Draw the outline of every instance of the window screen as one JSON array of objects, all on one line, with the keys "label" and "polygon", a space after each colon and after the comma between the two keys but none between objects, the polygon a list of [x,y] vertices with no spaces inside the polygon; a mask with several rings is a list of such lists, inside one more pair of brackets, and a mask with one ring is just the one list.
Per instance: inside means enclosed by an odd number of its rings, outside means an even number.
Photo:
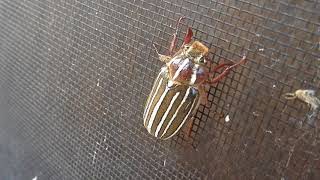
[{"label": "window screen", "polygon": [[[283,95],[299,89],[313,89],[319,96],[320,78],[320,43],[319,1],[315,0],[207,0],[133,0],[59,0],[55,1],[41,0],[21,1],[17,0],[1,0],[0,6],[0,179],[34,180],[53,179],[241,179],[320,179],[319,135],[317,131],[319,116],[316,112],[312,113],[307,103],[297,100],[286,100]],[[229,73],[222,81],[206,88],[208,103],[200,105],[192,121],[188,122],[178,134],[166,141],[159,140],[150,135],[143,126],[142,116],[145,102],[157,74],[162,66],[152,45],[156,45],[160,53],[167,54],[177,18],[185,16],[178,35],[178,44],[182,43],[184,33],[190,25],[194,32],[194,39],[202,42],[210,48],[208,57],[213,65],[225,62],[238,62],[245,53],[248,61]],[[309,123],[311,115],[313,120]]]}]

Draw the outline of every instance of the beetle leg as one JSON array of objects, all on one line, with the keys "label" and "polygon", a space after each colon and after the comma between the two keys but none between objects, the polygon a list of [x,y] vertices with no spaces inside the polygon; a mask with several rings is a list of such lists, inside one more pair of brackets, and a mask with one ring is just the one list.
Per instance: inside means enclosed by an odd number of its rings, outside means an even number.
[{"label": "beetle leg", "polygon": [[163,55],[159,53],[154,43],[153,46],[156,52],[159,57],[160,61],[167,63],[170,61],[171,57],[169,56]]},{"label": "beetle leg", "polygon": [[[169,49],[169,55],[172,55],[174,51],[175,46],[176,48],[177,40],[177,36],[179,28],[179,24],[180,25],[182,20],[186,18],[184,17],[180,17],[177,22],[176,25],[175,29],[175,33],[173,35],[172,41],[171,41]],[[192,30],[191,32],[191,37],[192,35]],[[188,31],[190,34],[189,30],[188,28]]]},{"label": "beetle leg", "polygon": [[[211,80],[207,81],[207,83],[212,84],[213,84],[219,81],[229,73],[230,71],[231,70],[238,66],[239,66],[239,65],[244,63],[246,59],[246,56],[243,56],[241,60],[238,62],[232,65],[230,65],[225,69],[224,70],[221,74]],[[221,64],[219,65],[215,68],[213,69],[216,71],[221,68],[225,66],[227,66],[227,64]]]},{"label": "beetle leg", "polygon": [[[199,96],[200,100],[199,99],[200,103],[206,106],[208,104],[207,93],[205,91],[205,87],[203,85],[199,85],[201,86],[198,86],[198,89],[200,97]],[[196,112],[194,112],[193,116],[189,122],[187,129],[187,133],[188,137],[191,137],[191,134],[194,122],[194,118],[195,118],[194,116]]]},{"label": "beetle leg", "polygon": [[189,120],[187,128],[187,132],[185,133],[187,133],[187,137],[191,137],[191,134],[193,126],[194,121],[194,117],[193,117]]},{"label": "beetle leg", "polygon": [[234,64],[232,63],[221,63],[223,64],[219,64],[219,65],[214,67],[212,70],[212,72],[218,72],[218,70],[226,66],[231,66]]},{"label": "beetle leg", "polygon": [[173,38],[170,44],[169,51],[169,55],[172,55],[174,50],[175,45],[176,47],[177,39],[177,35],[175,32],[173,35]]},{"label": "beetle leg", "polygon": [[199,96],[200,100],[200,103],[206,106],[208,104],[207,93],[206,94],[204,86],[200,85],[198,88],[200,97]]}]

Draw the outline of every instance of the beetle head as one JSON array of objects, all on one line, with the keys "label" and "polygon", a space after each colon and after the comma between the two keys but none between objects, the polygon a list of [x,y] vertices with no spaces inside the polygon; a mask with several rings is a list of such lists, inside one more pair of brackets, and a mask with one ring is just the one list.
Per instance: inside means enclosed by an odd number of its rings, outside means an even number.
[{"label": "beetle head", "polygon": [[194,58],[194,62],[200,64],[206,64],[206,60],[205,57],[208,53],[208,47],[207,47],[200,42],[199,41],[195,41],[189,44],[187,44],[183,47],[185,48],[185,53],[190,56]]}]

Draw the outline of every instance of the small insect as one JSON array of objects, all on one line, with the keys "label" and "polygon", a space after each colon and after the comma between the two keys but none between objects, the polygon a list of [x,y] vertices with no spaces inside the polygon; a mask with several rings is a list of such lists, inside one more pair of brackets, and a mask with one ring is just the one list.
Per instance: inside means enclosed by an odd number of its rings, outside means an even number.
[{"label": "small insect", "polygon": [[[208,48],[199,41],[192,41],[193,32],[190,26],[187,31],[182,45],[177,52],[173,53],[177,42],[178,27],[184,17],[182,17],[177,22],[175,32],[169,48],[169,55],[165,55],[159,54],[155,46],[155,48],[160,60],[165,63],[154,82],[152,89],[146,103],[143,117],[144,121],[144,125],[148,132],[154,136],[161,139],[168,139],[178,132],[188,119],[191,119],[201,102],[206,103],[207,100],[204,88],[205,85],[211,85],[219,81],[230,72],[230,70],[245,62],[246,57],[244,56],[237,64],[229,63],[221,64],[214,68],[210,71],[208,66],[210,61],[207,61],[206,57],[208,53]],[[221,74],[214,78],[211,76],[221,68],[225,68]]]},{"label": "small insect", "polygon": [[310,89],[305,90],[301,89],[297,89],[294,93],[286,93],[284,96],[285,98],[289,100],[293,99],[297,99],[296,98],[306,103],[311,106],[311,111],[313,111],[317,110],[320,106],[320,99],[317,98],[314,90],[308,90]]},{"label": "small insect", "polygon": [[288,93],[284,94],[284,98],[289,99],[287,100],[298,99],[306,103],[310,106],[310,112],[311,113],[307,114],[309,124],[313,125],[316,117],[319,111],[320,103],[320,99],[316,96],[316,92],[314,90],[306,89],[299,89],[292,93]]}]

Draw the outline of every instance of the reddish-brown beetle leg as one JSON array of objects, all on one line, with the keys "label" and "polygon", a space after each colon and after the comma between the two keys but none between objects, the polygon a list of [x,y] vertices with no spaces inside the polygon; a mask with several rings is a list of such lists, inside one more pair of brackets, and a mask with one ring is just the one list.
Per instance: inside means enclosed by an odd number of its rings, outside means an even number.
[{"label": "reddish-brown beetle leg", "polygon": [[187,137],[191,137],[192,129],[193,129],[194,117],[192,117],[188,123],[187,126],[187,130],[186,128],[187,132],[185,133],[187,133]]},{"label": "reddish-brown beetle leg", "polygon": [[198,89],[200,97],[199,96],[200,100],[200,103],[206,106],[208,104],[207,93],[205,91],[205,87],[203,85],[199,85]]},{"label": "reddish-brown beetle leg", "polygon": [[169,50],[169,55],[172,55],[174,50],[175,45],[176,47],[177,39],[177,34],[175,34],[177,33],[173,34],[173,38],[170,45]]},{"label": "reddish-brown beetle leg", "polygon": [[233,63],[221,63],[223,64],[219,64],[219,65],[214,67],[211,71],[212,72],[218,72],[218,70],[225,67],[225,66],[229,66],[229,67],[233,65]]},{"label": "reddish-brown beetle leg", "polygon": [[[230,71],[231,70],[236,67],[239,66],[239,65],[244,63],[246,59],[246,56],[243,56],[241,60],[238,62],[232,65],[227,67],[222,73],[213,79],[207,82],[210,84],[213,84],[219,81],[229,73]],[[221,64],[219,65],[215,68],[213,69],[216,71],[221,68],[228,65],[229,64]]]},{"label": "reddish-brown beetle leg", "polygon": [[[205,91],[205,87],[202,85],[201,84],[198,88],[199,93],[200,97],[199,96],[200,100],[200,103],[206,106],[208,104],[207,93]],[[193,128],[194,120],[195,120],[193,116],[192,118],[189,122],[187,129],[187,133],[188,137],[191,137],[191,135]]]},{"label": "reddish-brown beetle leg", "polygon": [[179,28],[179,24],[180,25],[182,20],[186,18],[184,17],[180,17],[177,22],[176,25],[175,29],[175,33],[173,35],[172,41],[171,41],[169,49],[169,55],[172,55],[174,51],[175,46],[176,48],[177,40],[177,36]]}]

